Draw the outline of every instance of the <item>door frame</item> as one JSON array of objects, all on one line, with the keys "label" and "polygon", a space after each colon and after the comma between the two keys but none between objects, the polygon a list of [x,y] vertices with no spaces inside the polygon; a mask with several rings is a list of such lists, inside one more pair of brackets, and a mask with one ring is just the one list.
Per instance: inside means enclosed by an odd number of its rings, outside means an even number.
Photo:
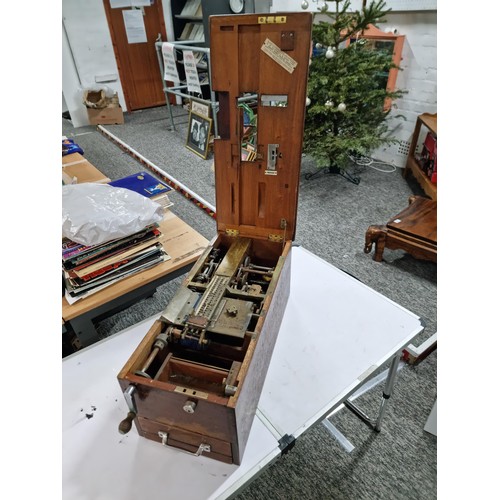
[{"label": "door frame", "polygon": [[[117,66],[126,106],[128,111],[133,111],[130,103],[130,99],[127,84],[127,79],[125,78],[124,73],[117,48],[116,38],[111,20],[110,11],[111,7],[110,4],[110,0],[102,0],[113,47],[113,49]],[[163,41],[167,41],[166,28],[162,0],[152,0],[151,8],[154,4],[155,5],[160,16],[159,21],[160,22],[161,34]],[[160,72],[160,68],[158,66],[158,72]],[[167,96],[165,96],[166,100]]]}]

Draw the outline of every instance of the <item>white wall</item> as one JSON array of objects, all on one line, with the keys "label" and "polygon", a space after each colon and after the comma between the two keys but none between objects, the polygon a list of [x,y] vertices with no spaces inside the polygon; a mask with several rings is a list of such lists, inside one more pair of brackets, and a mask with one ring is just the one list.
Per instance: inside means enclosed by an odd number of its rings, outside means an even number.
[{"label": "white wall", "polygon": [[[398,112],[405,116],[408,121],[390,120],[395,138],[410,142],[416,118],[422,112],[437,112],[437,11],[433,10],[436,0],[390,0],[387,5],[402,9],[388,15],[382,29],[397,29],[398,33],[406,36],[401,65],[403,71],[399,72],[397,86],[409,92],[397,102]],[[96,76],[116,74],[117,80],[105,84],[118,92],[121,105],[126,110],[125,102],[119,77],[104,10],[101,0],[64,0],[63,5],[63,95],[75,127],[88,125],[86,111],[81,101],[81,85],[94,85]],[[406,148],[392,145],[373,152],[374,157],[400,167],[404,166],[406,159]],[[270,11],[301,11],[301,0],[273,0]],[[167,28],[167,39],[173,40],[173,29],[170,14],[170,0],[163,0],[164,17]],[[309,10],[314,11],[318,4],[309,0]],[[361,0],[352,0],[351,5],[357,8]],[[410,8],[418,8],[425,9],[419,11],[403,10]],[[64,27],[69,34],[66,38]]]},{"label": "white wall", "polygon": [[[417,116],[423,112],[435,113],[437,109],[437,13],[435,0],[387,0],[387,6],[395,10],[385,17],[386,23],[380,25],[379,29],[392,31],[397,30],[397,34],[406,35],[400,67],[396,87],[409,92],[396,102],[397,110],[392,112],[390,116],[399,113],[405,117],[406,121],[399,119],[389,119],[389,124],[391,128],[391,135],[404,142],[400,145],[392,145],[381,148],[373,152],[373,157],[400,167],[405,167],[407,155],[407,146],[411,139]],[[272,12],[302,11],[301,4],[302,0],[273,0]],[[318,3],[309,0],[308,11],[316,12]],[[362,0],[352,0],[351,7],[358,8]],[[417,11],[412,9],[422,9]]]},{"label": "white wall", "polygon": [[[393,119],[388,121],[393,127],[393,135],[408,144],[411,140],[417,116],[423,112],[433,113],[437,112],[437,12],[417,12],[405,13],[388,14],[386,27],[395,27],[398,33],[406,36],[403,52],[403,58],[400,65],[403,70],[398,73],[397,87],[406,90],[408,93],[396,102],[397,110],[390,114],[401,113],[407,121]],[[406,149],[397,145],[392,145],[378,150],[372,155],[384,161],[388,161],[400,167],[404,167],[407,158]]]},{"label": "white wall", "polygon": [[[62,86],[63,96],[75,127],[80,127],[88,124],[86,109],[82,102],[82,89],[105,85],[118,93],[119,100],[123,110],[127,111],[125,100],[116,62],[109,29],[102,0],[63,0],[62,5],[63,28],[62,47]],[[167,31],[167,39],[173,39],[173,30],[170,13],[170,0],[163,0],[162,4]]]}]

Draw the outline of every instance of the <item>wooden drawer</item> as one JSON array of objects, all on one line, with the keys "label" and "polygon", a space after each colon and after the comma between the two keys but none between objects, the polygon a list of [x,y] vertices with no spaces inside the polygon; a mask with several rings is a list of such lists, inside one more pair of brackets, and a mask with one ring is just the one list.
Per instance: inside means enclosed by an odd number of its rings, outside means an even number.
[{"label": "wooden drawer", "polygon": [[[210,451],[203,451],[202,454],[227,463],[233,463],[232,456],[231,444],[227,442],[208,436],[192,432],[173,426],[164,424],[151,420],[139,416],[136,420],[137,427],[140,435],[147,438],[161,443],[163,440],[166,445],[181,449],[193,454],[197,453],[201,444],[210,446]],[[169,437],[163,438],[158,434],[159,432],[167,434]]]}]

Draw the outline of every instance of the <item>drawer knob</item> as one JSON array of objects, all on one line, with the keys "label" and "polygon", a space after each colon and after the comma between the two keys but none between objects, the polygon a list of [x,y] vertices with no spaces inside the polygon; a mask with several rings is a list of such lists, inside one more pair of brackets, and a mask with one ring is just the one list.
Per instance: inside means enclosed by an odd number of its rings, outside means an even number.
[{"label": "drawer knob", "polygon": [[183,409],[184,411],[191,414],[195,411],[197,403],[194,401],[188,401],[184,404]]}]

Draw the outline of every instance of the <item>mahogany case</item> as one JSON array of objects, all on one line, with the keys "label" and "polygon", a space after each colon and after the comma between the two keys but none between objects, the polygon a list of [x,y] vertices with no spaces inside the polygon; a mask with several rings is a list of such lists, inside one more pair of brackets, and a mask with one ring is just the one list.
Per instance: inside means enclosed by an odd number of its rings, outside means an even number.
[{"label": "mahogany case", "polygon": [[118,380],[130,410],[126,419],[120,423],[120,432],[128,432],[133,421],[141,436],[200,455],[240,465],[288,297],[290,282],[290,250],[295,231],[312,19],[311,13],[285,13],[270,15],[249,14],[229,16],[211,16],[210,23],[212,86],[219,103],[218,121],[219,137],[214,139],[217,221],[217,237],[195,264],[170,302],[118,374]]}]

